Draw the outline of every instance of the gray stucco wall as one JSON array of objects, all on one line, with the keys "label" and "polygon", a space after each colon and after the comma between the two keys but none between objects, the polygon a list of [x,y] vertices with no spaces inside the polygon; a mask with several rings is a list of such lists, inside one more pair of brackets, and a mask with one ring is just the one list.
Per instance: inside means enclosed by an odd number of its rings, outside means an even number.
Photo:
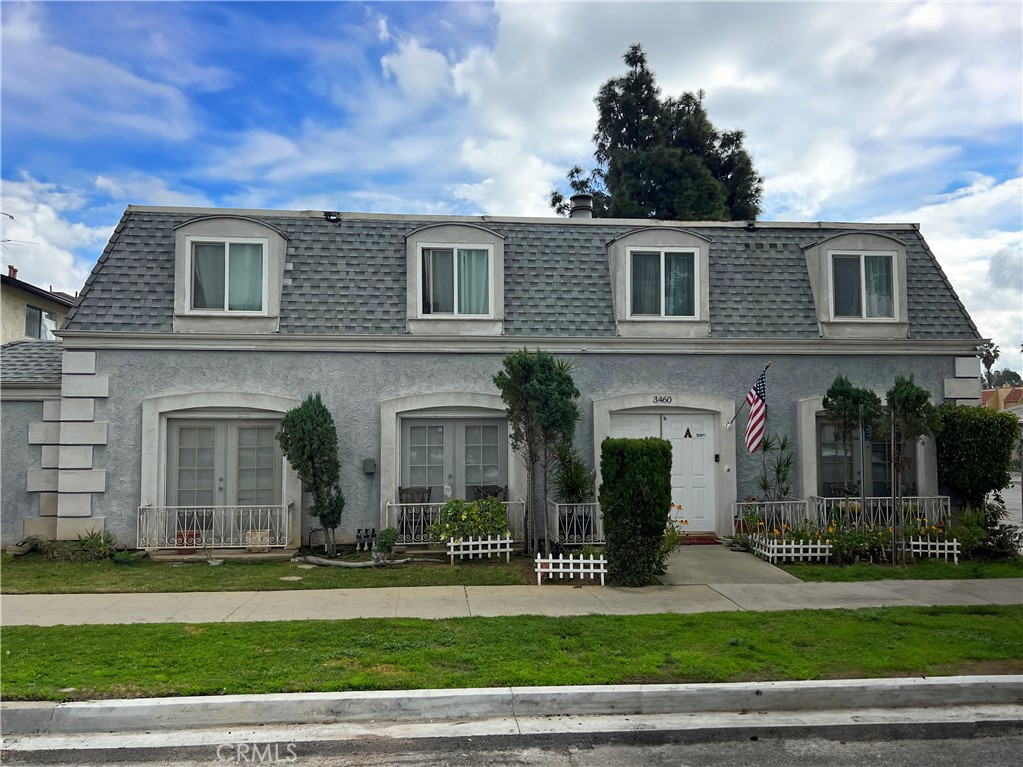
[{"label": "gray stucco wall", "polygon": [[[107,493],[94,497],[94,516],[105,516],[107,528],[123,541],[134,541],[136,512],[140,496],[142,421],[141,402],[148,397],[204,391],[244,391],[298,398],[319,391],[338,425],[343,487],[348,502],[340,533],[349,538],[357,527],[379,526],[380,495],[378,474],[368,475],[362,472],[363,458],[375,458],[380,465],[380,401],[396,397],[435,392],[497,392],[491,378],[501,367],[500,354],[350,354],[314,352],[99,351],[96,372],[110,376],[109,398],[96,401],[96,421],[110,421],[108,445],[95,449],[94,468],[107,469]],[[838,373],[846,375],[855,385],[884,391],[891,387],[897,374],[915,373],[916,381],[931,391],[932,401],[940,403],[943,379],[954,375],[953,357],[834,356],[618,355],[563,355],[572,363],[574,380],[582,393],[576,443],[585,459],[593,464],[592,400],[616,395],[673,392],[712,394],[735,399],[737,409],[769,358],[774,362],[767,375],[768,429],[798,439],[796,401],[823,394]],[[760,469],[760,459],[747,454],[741,440],[747,419],[741,414],[730,434],[736,440],[738,498],[755,493],[754,478]],[[6,446],[4,453],[4,532],[8,530],[8,471]],[[30,416],[19,407],[11,411],[26,424],[41,417],[38,409]],[[16,487],[24,488],[24,467],[11,469]],[[792,474],[798,489],[798,468]],[[311,520],[304,516],[304,530]]]},{"label": "gray stucco wall", "polygon": [[2,455],[0,462],[0,541],[3,547],[22,540],[24,518],[39,516],[39,494],[27,492],[27,473],[30,468],[39,468],[41,461],[41,447],[28,444],[29,423],[42,421],[42,403],[29,401],[0,401],[0,422],[3,426]]}]

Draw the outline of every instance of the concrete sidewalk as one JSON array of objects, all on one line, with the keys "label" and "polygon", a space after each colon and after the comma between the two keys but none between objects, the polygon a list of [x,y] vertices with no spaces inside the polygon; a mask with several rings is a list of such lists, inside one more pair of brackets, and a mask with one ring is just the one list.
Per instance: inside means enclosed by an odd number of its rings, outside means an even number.
[{"label": "concrete sidewalk", "polygon": [[895,606],[1023,604],[1023,579],[990,579],[984,580],[883,581],[844,583],[718,583],[627,588],[564,585],[473,587],[460,586],[249,592],[148,593],[144,594],[4,595],[0,599],[0,625],[29,625],[233,622],[400,617],[435,619],[472,616],[691,613],[713,611],[754,611]]}]

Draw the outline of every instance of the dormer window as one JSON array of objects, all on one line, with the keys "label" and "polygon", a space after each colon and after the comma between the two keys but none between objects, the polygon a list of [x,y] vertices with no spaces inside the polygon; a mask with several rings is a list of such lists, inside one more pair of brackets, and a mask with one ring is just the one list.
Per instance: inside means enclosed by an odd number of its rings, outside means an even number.
[{"label": "dormer window", "polygon": [[657,318],[696,318],[697,312],[698,259],[696,250],[663,250],[629,249],[629,297],[630,317],[638,319]]},{"label": "dormer window", "polygon": [[442,336],[469,335],[499,336],[503,331],[504,309],[504,236],[494,230],[468,223],[432,224],[414,229],[405,235],[407,273],[406,292],[407,329],[410,334]]},{"label": "dormer window", "polygon": [[286,234],[272,225],[242,216],[217,215],[197,218],[175,228],[175,296],[173,328],[175,332],[220,332],[271,333],[278,332],[287,243]]},{"label": "dormer window", "polygon": [[188,238],[190,257],[190,309],[198,311],[263,313],[266,305],[266,292],[267,286],[264,254],[267,242],[261,239],[216,240]]},{"label": "dormer window", "polygon": [[895,305],[894,252],[869,252],[831,252],[833,315],[835,319],[894,319],[896,315]]},{"label": "dormer window", "polygon": [[488,247],[430,246],[421,246],[421,310],[423,316],[445,316],[490,317],[492,302],[492,249]]}]

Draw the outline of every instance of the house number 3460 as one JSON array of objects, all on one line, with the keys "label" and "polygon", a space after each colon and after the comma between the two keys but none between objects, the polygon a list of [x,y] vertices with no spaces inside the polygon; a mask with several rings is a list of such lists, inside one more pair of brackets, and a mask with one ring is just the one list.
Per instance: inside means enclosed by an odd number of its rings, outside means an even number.
[{"label": "house number 3460", "polygon": [[658,404],[670,404],[672,401],[672,397],[664,395],[653,395],[653,403]]}]

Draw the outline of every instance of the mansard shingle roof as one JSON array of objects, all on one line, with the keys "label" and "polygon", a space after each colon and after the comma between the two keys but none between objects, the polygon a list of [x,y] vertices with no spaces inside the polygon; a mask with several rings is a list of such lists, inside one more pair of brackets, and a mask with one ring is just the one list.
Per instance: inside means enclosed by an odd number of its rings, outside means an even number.
[{"label": "mansard shingle roof", "polygon": [[[406,234],[428,224],[472,222],[504,236],[505,335],[527,339],[551,337],[612,337],[616,334],[607,246],[610,241],[656,222],[590,219],[403,216],[343,214],[335,224],[318,212],[231,211],[128,207],[85,286],[78,306],[70,313],[66,328],[73,331],[172,332],[174,301],[175,227],[205,214],[244,215],[277,228],[288,238],[280,321],[280,335],[403,335],[406,331]],[[803,249],[828,237],[850,231],[869,231],[869,225],[762,223],[750,232],[742,223],[686,222],[675,225],[709,239],[710,337],[726,338],[818,339],[818,323]],[[980,335],[915,225],[877,225],[906,245],[909,329],[912,339],[974,340]]]}]

